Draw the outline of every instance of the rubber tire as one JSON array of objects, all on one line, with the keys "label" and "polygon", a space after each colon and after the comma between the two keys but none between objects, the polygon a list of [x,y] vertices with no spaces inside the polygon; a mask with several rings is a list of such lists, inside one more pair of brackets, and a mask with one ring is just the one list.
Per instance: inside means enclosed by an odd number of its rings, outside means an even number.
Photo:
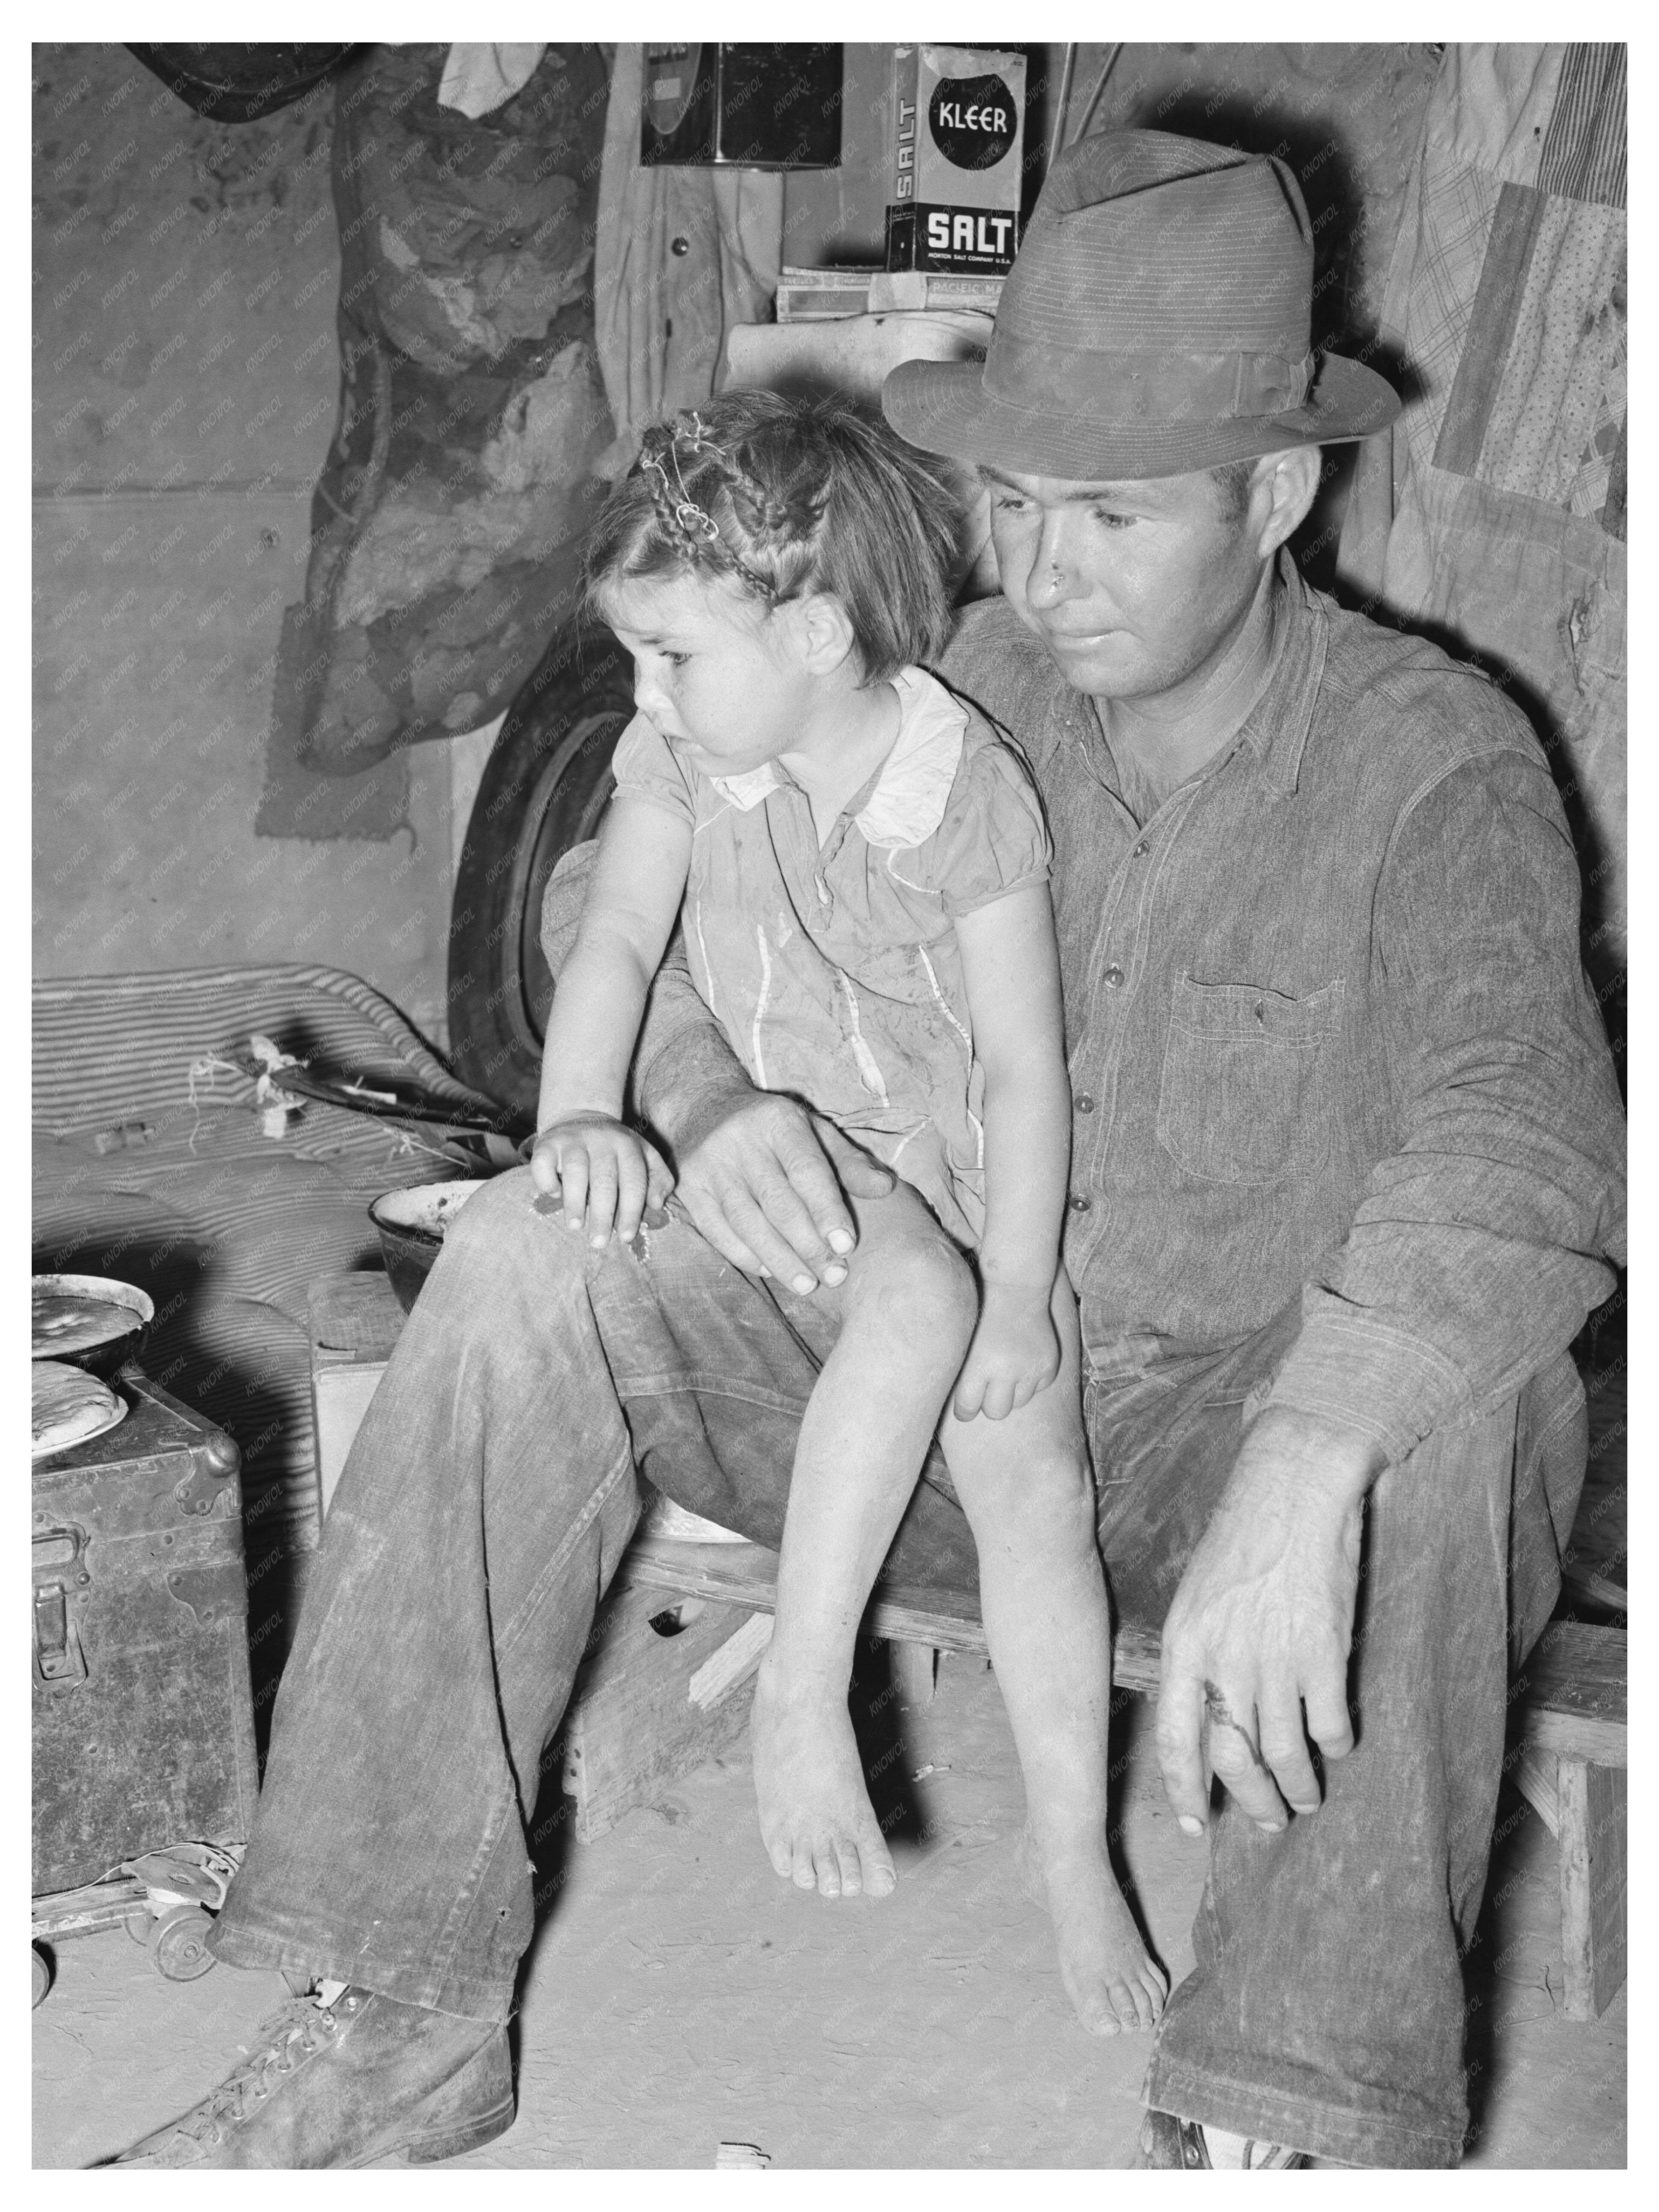
[{"label": "rubber tire", "polygon": [[149,1939],[152,1954],[159,1972],[170,1981],[192,1981],[210,1971],[216,1962],[204,1942],[213,1922],[202,1906],[186,1904],[172,1908],[157,1920]]},{"label": "rubber tire", "polygon": [[566,633],[556,637],[510,707],[484,770],[466,832],[456,881],[449,938],[447,1000],[451,1062],[459,1076],[533,1124],[539,1081],[541,1049],[553,984],[539,945],[540,912],[547,881],[560,855],[596,834],[611,793],[611,762],[617,740],[633,714],[631,659],[606,630],[589,627],[579,640]]},{"label": "rubber tire", "polygon": [[32,1945],[32,2009],[40,2006],[52,1987],[52,1972],[48,1960],[38,1947]]}]

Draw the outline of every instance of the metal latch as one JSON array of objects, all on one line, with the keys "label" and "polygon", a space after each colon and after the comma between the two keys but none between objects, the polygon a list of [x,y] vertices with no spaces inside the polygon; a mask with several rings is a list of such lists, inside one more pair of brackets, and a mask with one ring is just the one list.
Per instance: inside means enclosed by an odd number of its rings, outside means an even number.
[{"label": "metal latch", "polygon": [[76,1528],[58,1528],[34,1535],[32,1545],[33,1569],[33,1669],[37,1679],[48,1686],[71,1686],[88,1679],[88,1668],[76,1629],[69,1610],[70,1590],[88,1585],[91,1577],[82,1562],[86,1540],[84,1533]]},{"label": "metal latch", "polygon": [[173,1486],[173,1495],[179,1509],[187,1516],[206,1516],[213,1513],[226,1496],[226,1486],[234,1480],[240,1469],[240,1453],[233,1439],[222,1432],[216,1432],[197,1446],[190,1471]]}]

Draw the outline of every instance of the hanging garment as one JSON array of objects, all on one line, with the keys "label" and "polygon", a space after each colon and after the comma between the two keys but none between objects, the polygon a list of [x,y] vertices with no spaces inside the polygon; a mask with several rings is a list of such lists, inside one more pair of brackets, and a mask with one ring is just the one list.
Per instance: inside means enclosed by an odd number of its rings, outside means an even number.
[{"label": "hanging garment", "polygon": [[593,347],[592,255],[606,93],[606,64],[597,46],[547,46],[518,90],[477,117],[440,101],[451,50],[441,45],[379,46],[337,97],[333,175],[343,257],[337,323],[343,378],[340,421],[315,495],[303,619],[291,627],[304,690],[302,752],[313,768],[351,775],[403,745],[476,727],[501,711],[574,608],[582,534],[601,486],[592,465],[613,437]]},{"label": "hanging garment", "polygon": [[638,43],[616,48],[599,193],[595,275],[595,323],[600,370],[617,436],[603,465],[605,474],[621,476],[635,459],[642,428],[660,415],[695,403],[712,393],[726,333],[736,325],[770,321],[781,263],[783,174],[736,167],[644,167],[640,161],[645,48]]}]

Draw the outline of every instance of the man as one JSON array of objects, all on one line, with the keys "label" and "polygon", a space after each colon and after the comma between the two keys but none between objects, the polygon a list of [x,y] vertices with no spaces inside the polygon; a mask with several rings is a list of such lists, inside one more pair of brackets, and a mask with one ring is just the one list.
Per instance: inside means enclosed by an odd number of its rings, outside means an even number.
[{"label": "man", "polygon": [[[1317,489],[1320,446],[1381,428],[1397,403],[1367,369],[1308,354],[1312,246],[1301,194],[1284,166],[1151,132],[1089,139],[1058,163],[1005,295],[985,365],[907,364],[888,381],[886,411],[907,438],[981,466],[1005,596],[965,617],[945,671],[1025,744],[1048,809],[1075,1100],[1067,1266],[1080,1300],[1102,1549],[1120,1615],[1164,1626],[1158,1755],[1182,1829],[1210,1838],[1195,1971],[1173,1995],[1153,2047],[1141,2157],[1149,2164],[1455,2165],[1465,2126],[1458,1951],[1480,1899],[1503,1748],[1506,1662],[1543,1625],[1583,1462],[1583,1400],[1562,1350],[1607,1289],[1620,1231],[1621,1126],[1608,1055],[1577,959],[1577,868],[1548,770],[1521,716],[1485,681],[1311,593],[1283,550]],[[210,2100],[131,2155],[135,2164],[324,2165],[454,2155],[511,2121],[504,2021],[532,1912],[522,1825],[594,1610],[635,1522],[635,1467],[685,1505],[768,1544],[779,1540],[793,1430],[826,1335],[811,1288],[836,1275],[851,1224],[841,1196],[880,1172],[819,1137],[792,1100],[751,1092],[691,995],[666,977],[635,1068],[641,1109],[676,1159],[680,1214],[632,1252],[584,1254],[532,1208],[527,1174],[503,1176],[459,1217],[343,1476],[282,1693],[257,1832],[213,1942],[222,1959],[325,1978]],[[955,1502],[925,1477],[890,1556],[904,1582],[970,1585],[973,1554]]]}]

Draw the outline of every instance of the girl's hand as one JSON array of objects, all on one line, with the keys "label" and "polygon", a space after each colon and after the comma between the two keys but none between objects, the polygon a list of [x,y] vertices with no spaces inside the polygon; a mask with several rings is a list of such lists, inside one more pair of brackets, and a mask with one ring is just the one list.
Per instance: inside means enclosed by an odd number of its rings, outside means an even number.
[{"label": "girl's hand", "polygon": [[952,1413],[963,1422],[982,1413],[988,1419],[1000,1419],[1026,1404],[1054,1380],[1060,1368],[1060,1350],[1050,1313],[1050,1285],[1034,1289],[992,1283],[983,1285],[980,1318],[952,1398]]},{"label": "girl's hand", "polygon": [[531,1158],[532,1175],[539,1189],[561,1199],[566,1226],[585,1231],[592,1248],[604,1249],[613,1230],[623,1243],[632,1242],[646,1207],[660,1207],[674,1187],[672,1173],[652,1145],[621,1121],[597,1111],[564,1115],[538,1133]]}]

